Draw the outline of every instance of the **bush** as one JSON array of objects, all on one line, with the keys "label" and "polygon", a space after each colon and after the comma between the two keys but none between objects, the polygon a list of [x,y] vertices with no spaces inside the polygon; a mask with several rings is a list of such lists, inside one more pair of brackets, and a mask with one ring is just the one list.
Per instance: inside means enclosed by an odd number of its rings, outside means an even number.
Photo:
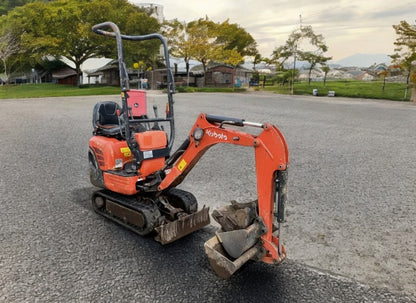
[{"label": "bush", "polygon": [[195,88],[194,87],[184,86],[177,86],[176,89],[177,92],[182,93],[191,92],[195,92]]}]

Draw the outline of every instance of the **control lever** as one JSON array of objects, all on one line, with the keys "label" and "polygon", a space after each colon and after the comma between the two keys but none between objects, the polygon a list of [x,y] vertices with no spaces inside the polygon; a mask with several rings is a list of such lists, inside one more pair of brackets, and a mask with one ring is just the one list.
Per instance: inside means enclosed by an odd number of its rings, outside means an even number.
[{"label": "control lever", "polygon": [[128,113],[131,118],[133,118],[133,116],[132,107],[128,106]]},{"label": "control lever", "polygon": [[[153,126],[152,129],[153,130],[164,130],[163,126],[159,127],[159,125],[157,121],[155,121]],[[157,119],[159,118],[158,115],[158,110],[156,105],[153,105],[153,109],[156,120]]]}]

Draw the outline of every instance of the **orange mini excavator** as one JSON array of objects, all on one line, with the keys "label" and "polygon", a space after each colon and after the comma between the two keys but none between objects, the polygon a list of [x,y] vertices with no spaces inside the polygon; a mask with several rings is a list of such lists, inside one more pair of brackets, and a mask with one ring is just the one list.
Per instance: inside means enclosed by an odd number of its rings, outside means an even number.
[{"label": "orange mini excavator", "polygon": [[[287,198],[287,171],[289,162],[288,149],[284,137],[276,126],[265,123],[253,123],[241,119],[200,113],[187,138],[175,151],[171,152],[175,135],[173,106],[174,82],[170,66],[168,48],[165,38],[159,34],[135,36],[121,35],[118,26],[110,21],[95,25],[92,29],[95,33],[114,38],[117,46],[121,93],[121,106],[115,102],[101,102],[95,105],[93,112],[93,136],[89,142],[89,163],[91,184],[101,188],[92,195],[93,208],[98,213],[111,220],[140,235],[154,234],[156,240],[163,244],[170,243],[199,229],[210,223],[209,208],[204,207],[198,211],[197,201],[192,193],[176,188],[208,149],[215,144],[223,143],[253,147],[255,155],[257,183],[257,198],[254,202],[241,203],[236,202],[213,211],[212,216],[221,226],[214,236],[205,243],[205,251],[212,267],[220,277],[228,278],[249,260],[261,261],[278,265],[286,256],[285,250],[280,240],[280,225],[284,220],[284,209]],[[128,74],[123,55],[122,40],[140,41],[159,38],[163,46],[167,75],[167,93],[166,118],[159,118],[154,106],[154,118],[149,118],[147,114],[145,90],[130,90]],[[256,135],[245,132],[246,128],[257,128],[261,132]]]}]

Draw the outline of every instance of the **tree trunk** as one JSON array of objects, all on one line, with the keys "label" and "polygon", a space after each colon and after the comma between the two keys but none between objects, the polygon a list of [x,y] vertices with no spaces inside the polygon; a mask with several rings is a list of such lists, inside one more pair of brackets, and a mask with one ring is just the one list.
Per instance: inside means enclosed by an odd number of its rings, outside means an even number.
[{"label": "tree trunk", "polygon": [[204,88],[206,85],[206,71],[207,69],[205,60],[200,61],[202,62],[204,75]]},{"label": "tree trunk", "polygon": [[296,51],[295,49],[294,55],[294,59],[293,68],[292,77],[291,81],[292,79],[291,88],[291,95],[294,95],[294,76],[296,65]]},{"label": "tree trunk", "polygon": [[81,68],[79,63],[76,63],[76,69],[77,77],[76,81],[77,83],[77,87],[80,87],[82,83],[81,82],[81,77],[82,73]]},{"label": "tree trunk", "polygon": [[409,88],[409,84],[410,80],[411,71],[409,68],[407,76],[406,85],[404,96],[404,99],[408,98],[407,97],[408,92]]},{"label": "tree trunk", "polygon": [[411,96],[410,101],[412,102],[416,102],[416,85],[414,82],[411,92]]},{"label": "tree trunk", "polygon": [[[7,65],[5,59],[3,62],[4,70],[5,78],[4,82],[7,84],[9,81],[9,77],[7,73]],[[0,82],[3,84],[3,81]]]},{"label": "tree trunk", "polygon": [[187,84],[188,88],[189,86],[189,68],[190,70],[189,65],[189,59],[185,59],[186,65],[187,82]]}]

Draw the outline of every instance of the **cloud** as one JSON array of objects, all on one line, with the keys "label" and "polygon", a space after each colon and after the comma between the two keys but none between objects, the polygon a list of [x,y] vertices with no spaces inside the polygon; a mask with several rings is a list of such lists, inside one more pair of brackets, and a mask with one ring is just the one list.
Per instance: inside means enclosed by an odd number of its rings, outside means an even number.
[{"label": "cloud", "polygon": [[379,19],[383,20],[388,19],[392,19],[392,18],[396,19],[396,17],[403,18],[403,17],[410,18],[416,18],[416,17],[414,13],[416,9],[416,3],[411,3],[413,4],[403,6],[399,6],[392,8],[387,9],[383,9],[379,11],[374,12],[370,14],[369,19],[374,19],[378,20]]},{"label": "cloud", "polygon": [[232,23],[237,23],[248,31],[258,43],[260,52],[265,56],[269,56],[275,47],[284,44],[288,36],[301,23],[311,25],[315,32],[324,36],[329,48],[329,55],[337,59],[361,52],[392,53],[395,33],[391,26],[403,20],[413,23],[415,19],[416,1],[401,1],[381,0],[376,1],[350,0],[300,0],[296,1],[290,0],[283,0],[277,1],[273,0],[251,1],[247,0],[233,1],[214,0],[206,1],[189,1],[155,0],[155,3],[163,5],[165,17],[169,19],[177,18],[184,21],[190,21],[207,16],[215,22],[221,22],[227,19]]}]

